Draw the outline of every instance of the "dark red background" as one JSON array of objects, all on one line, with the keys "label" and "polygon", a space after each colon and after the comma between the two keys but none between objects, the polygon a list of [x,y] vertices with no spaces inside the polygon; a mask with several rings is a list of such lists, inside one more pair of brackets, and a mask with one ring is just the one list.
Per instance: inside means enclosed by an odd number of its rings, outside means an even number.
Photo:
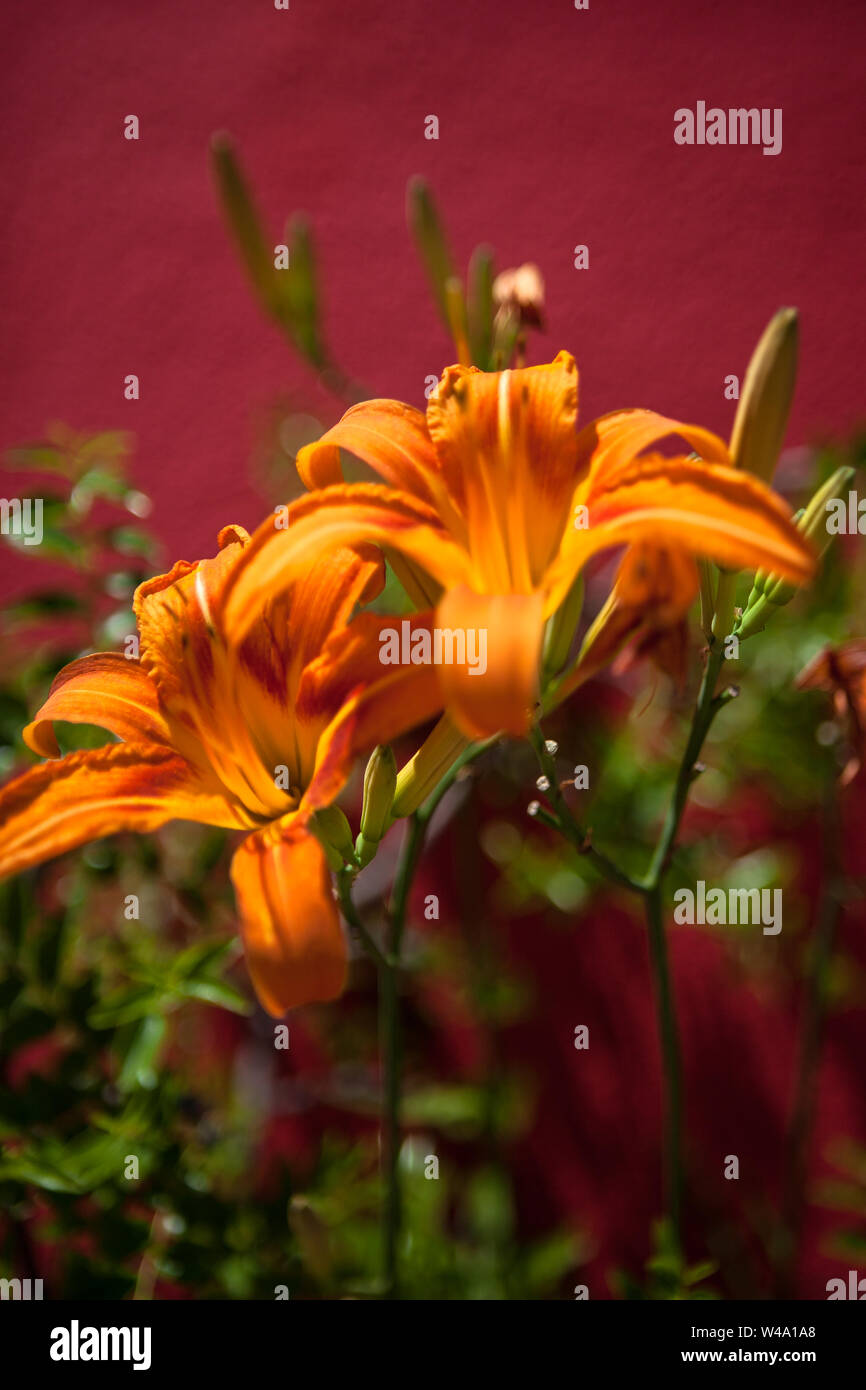
[{"label": "dark red background", "polygon": [[[863,219],[866,11],[860,0],[731,0],[722,6],[673,0],[595,0],[581,13],[567,0],[540,3],[293,0],[287,13],[265,0],[153,0],[143,5],[48,0],[7,9],[2,22],[3,84],[2,446],[36,437],[52,419],[83,429],[129,428],[138,438],[135,478],[155,499],[154,525],[171,558],[208,554],[221,524],[258,521],[264,504],[247,477],[256,414],[284,390],[307,390],[323,421],[339,409],[310,379],[255,307],[218,214],[205,154],[214,130],[235,136],[276,243],[286,214],[301,207],[312,217],[326,292],[328,333],[339,362],[376,392],[422,403],[424,378],[451,360],[404,227],[404,185],[413,172],[428,176],[441,203],[462,264],[478,240],[493,242],[502,266],[535,259],[548,283],[549,331],[534,343],[540,360],[567,346],[580,360],[583,418],[618,406],[649,405],[728,432],[734,408],[722,395],[725,375],[742,372],[756,337],[776,306],[795,303],[802,312],[802,365],[788,443],[845,435],[864,417]],[[591,1226],[609,1263],[643,1259],[648,1218],[658,1212],[658,1083],[646,957],[641,930],[613,914],[594,917],[582,939],[519,933],[510,950],[531,967],[548,1007],[531,1036],[514,1038],[514,1056],[543,1080],[545,1107],[527,1147],[522,1183],[541,1226],[568,1211]],[[761,999],[733,982],[714,947],[680,932],[675,941],[691,1116],[720,1203],[719,1153],[740,1152],[748,1166],[745,1200],[774,1192],[794,1053],[792,1001]],[[702,99],[710,105],[783,108],[783,153],[772,159],[756,148],[680,148],[673,143],[674,111]],[[835,1023],[828,1047],[821,1114],[823,1139],[866,1124],[855,1062],[862,1054],[847,1018]],[[623,1045],[616,1066],[585,1067],[578,1085],[569,1033],[583,1019]],[[801,1292],[815,1298],[844,1262],[815,1259],[820,1221],[813,1218]],[[123,139],[123,118],[134,112],[142,124],[138,143]],[[140,375],[141,401],[123,401],[123,377]],[[572,269],[574,244],[589,245],[590,270]],[[439,116],[440,141],[423,139],[425,115]]]},{"label": "dark red background", "polygon": [[[2,370],[4,447],[35,436],[52,419],[83,428],[130,428],[139,438],[137,477],[156,499],[155,525],[173,554],[195,558],[227,520],[255,523],[262,505],[245,480],[255,410],[304,375],[252,302],[217,212],[206,159],[209,136],[222,128],[236,137],[276,243],[288,212],[302,207],[313,219],[326,291],[328,329],[339,361],[377,393],[422,402],[424,377],[445,366],[452,353],[433,313],[404,226],[404,188],[411,173],[426,174],[442,202],[462,264],[478,240],[493,242],[502,266],[534,258],[547,278],[549,333],[535,344],[540,359],[567,345],[580,360],[584,417],[624,405],[648,405],[728,431],[734,407],[722,397],[724,377],[742,371],[759,330],[779,304],[798,304],[803,314],[803,365],[789,441],[846,431],[863,416],[862,375],[866,330],[861,304],[866,100],[857,56],[866,46],[866,8],[857,0],[702,3],[593,0],[586,12],[563,0],[542,3],[294,0],[286,13],[267,0],[149,0],[146,4],[43,2],[6,8],[2,29],[3,227]],[[783,153],[767,158],[758,147],[681,147],[673,144],[674,110],[703,98],[709,105],[783,108]],[[132,371],[141,377],[141,401],[123,401],[123,377]],[[590,269],[574,271],[572,247],[589,245]],[[140,118],[140,142],[123,139],[123,117]],[[424,140],[424,116],[440,117],[440,141]]]}]

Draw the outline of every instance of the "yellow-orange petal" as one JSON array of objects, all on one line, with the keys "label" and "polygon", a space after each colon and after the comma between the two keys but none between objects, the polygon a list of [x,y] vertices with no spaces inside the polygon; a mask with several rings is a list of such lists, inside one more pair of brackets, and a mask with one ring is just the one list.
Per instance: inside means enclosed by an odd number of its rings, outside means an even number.
[{"label": "yellow-orange petal", "polygon": [[404,492],[448,515],[452,521],[458,510],[446,484],[438,456],[429,434],[424,414],[411,406],[389,399],[375,399],[352,406],[338,422],[317,441],[300,449],[295,465],[307,489],[321,489],[344,481],[340,460],[340,448],[348,451],[367,465],[391,487]]},{"label": "yellow-orange petal", "polygon": [[463,586],[445,593],[436,611],[436,626],[446,632],[463,632],[467,659],[461,664],[445,662],[437,667],[448,713],[463,732],[472,738],[486,738],[502,732],[523,736],[529,727],[531,711],[538,698],[539,663],[543,626],[543,598],[540,593],[495,595],[479,594]]},{"label": "yellow-orange petal", "polygon": [[249,634],[251,639],[255,634],[272,649],[276,640],[279,645],[283,632],[288,650],[288,703],[295,702],[307,666],[318,661],[332,634],[343,631],[357,605],[363,605],[379,595],[384,584],[385,570],[381,552],[371,544],[353,549],[343,548],[323,553],[297,580],[281,604],[277,604],[268,615],[268,622]]},{"label": "yellow-orange petal", "polygon": [[[444,697],[439,668],[432,664],[381,662],[382,640],[395,633],[398,643],[410,653],[413,638],[420,632],[431,638],[432,613],[403,618],[368,614],[359,615],[345,632],[332,638],[318,662],[306,672],[297,707],[299,730],[328,714],[330,721],[317,740],[315,765],[300,807],[310,811],[331,803],[345,784],[355,757],[382,743],[388,743],[442,711]],[[402,624],[409,634],[403,641]]]},{"label": "yellow-orange petal", "polygon": [[224,628],[234,642],[241,642],[262,611],[262,607],[294,583],[324,555],[340,547],[356,547],[370,542],[401,551],[443,585],[464,580],[469,569],[468,556],[443,528],[434,510],[405,494],[374,484],[332,486],[304,497],[290,507],[288,528],[276,530],[270,518],[260,526],[226,588],[224,599]]},{"label": "yellow-orange petal", "polygon": [[574,358],[562,351],[552,363],[490,374],[468,367],[448,367],[427,408],[428,426],[452,493],[458,497],[467,520],[469,543],[475,565],[474,587],[492,592],[529,591],[540,578],[559,541],[576,476],[578,378]]},{"label": "yellow-orange petal", "polygon": [[729,450],[723,440],[713,433],[701,427],[688,424],[647,409],[631,409],[609,413],[594,420],[579,432],[577,441],[578,471],[581,477],[591,472],[595,486],[611,485],[618,470],[631,462],[640,454],[667,437],[680,436],[707,462],[730,464]]},{"label": "yellow-orange petal", "polygon": [[332,1000],[343,991],[347,973],[347,952],[322,847],[300,822],[287,820],[247,837],[235,852],[230,869],[236,896],[247,965],[259,1000],[270,1015],[278,1018],[290,1009],[310,1003]]},{"label": "yellow-orange petal", "polygon": [[0,878],[6,877],[98,838],[124,831],[147,833],[173,819],[186,819],[230,828],[249,827],[249,822],[223,798],[202,790],[194,770],[167,748],[121,743],[73,754],[33,768],[0,789]]},{"label": "yellow-orange petal", "polygon": [[594,487],[591,479],[580,498],[588,513],[588,527],[569,529],[548,578],[547,612],[553,612],[568,591],[576,573],[592,555],[607,547],[644,540],[686,550],[696,556],[705,556],[728,568],[768,569],[795,583],[807,582],[815,572],[815,552],[795,526],[785,502],[757,479],[730,467],[680,458],[668,459],[651,454],[615,470],[615,485],[607,487],[607,474]]},{"label": "yellow-orange petal", "polygon": [[168,573],[148,579],[136,588],[133,604],[140,634],[142,666],[152,678],[168,711],[181,717],[191,704],[199,703],[212,674],[212,645],[215,615],[223,589],[249,541],[247,531],[231,525],[219,532],[217,556],[196,562],[178,561]]},{"label": "yellow-orange petal", "polygon": [[585,681],[615,657],[630,637],[640,633],[657,637],[666,630],[679,628],[698,592],[699,578],[695,559],[685,550],[639,542],[629,547],[622,559],[610,597],[586,634],[576,667]]},{"label": "yellow-orange petal", "polygon": [[108,730],[124,741],[168,745],[169,739],[168,728],[160,708],[156,687],[137,660],[128,659],[118,653],[97,653],[77,660],[66,666],[54,680],[47,698],[32,721],[23,731],[23,739],[32,751],[43,757],[57,758],[59,751],[53,728],[54,721],[91,724]]}]

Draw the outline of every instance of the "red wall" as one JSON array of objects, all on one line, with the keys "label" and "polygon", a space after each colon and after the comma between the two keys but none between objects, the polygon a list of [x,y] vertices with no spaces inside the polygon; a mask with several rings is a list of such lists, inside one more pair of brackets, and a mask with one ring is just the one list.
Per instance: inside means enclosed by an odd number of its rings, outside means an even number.
[{"label": "red wall", "polygon": [[[254,524],[263,507],[246,477],[255,413],[278,392],[309,381],[250,298],[216,210],[206,159],[208,137],[221,127],[236,135],[277,242],[285,213],[303,207],[313,218],[325,278],[330,332],[339,360],[378,393],[422,401],[424,377],[449,361],[449,347],[433,315],[404,226],[404,187],[412,172],[428,175],[444,207],[461,260],[479,239],[494,242],[503,265],[535,258],[546,276],[551,307],[547,334],[535,342],[540,359],[567,345],[582,365],[584,417],[616,406],[649,404],[727,430],[734,407],[722,395],[725,374],[741,371],[758,332],[778,304],[796,303],[804,314],[801,382],[789,442],[848,431],[864,414],[862,371],[866,345],[862,287],[865,92],[857,56],[866,47],[866,8],[856,0],[731,0],[722,6],[683,0],[594,0],[580,13],[568,0],[513,2],[293,0],[287,13],[262,0],[150,0],[146,5],[44,0],[6,12],[2,36],[6,70],[0,93],[3,133],[2,446],[30,439],[56,418],[83,428],[128,427],[138,436],[137,476],[157,500],[156,526],[175,556],[208,552],[216,529],[230,519]],[[783,108],[783,151],[773,159],[754,147],[679,147],[673,142],[674,111],[701,100],[711,105]],[[141,401],[124,403],[121,382],[128,371],[141,376]],[[590,270],[572,269],[572,246],[590,246]],[[123,139],[123,117],[140,117],[141,141]],[[440,141],[423,139],[424,116],[440,117]],[[320,394],[322,419],[337,408]]]}]

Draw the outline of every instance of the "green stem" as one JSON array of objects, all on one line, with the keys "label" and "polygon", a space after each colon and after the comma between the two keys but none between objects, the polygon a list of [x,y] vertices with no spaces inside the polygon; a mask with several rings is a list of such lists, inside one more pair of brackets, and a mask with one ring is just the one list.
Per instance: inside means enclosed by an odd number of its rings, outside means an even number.
[{"label": "green stem", "polygon": [[664,1109],[664,1156],[667,1209],[673,1237],[677,1248],[681,1249],[681,1222],[683,1175],[682,1150],[682,1064],[663,916],[661,888],[657,886],[645,894],[645,906],[656,1001],[657,1021],[665,1082]]},{"label": "green stem", "polygon": [[715,691],[724,661],[723,641],[717,641],[710,649],[685,749],[678,770],[672,795],[658,841],[646,876],[642,884],[643,890],[649,893],[659,886],[676,839],[701,751],[715,716],[731,697],[726,692],[716,696]]},{"label": "green stem", "polygon": [[387,945],[382,950],[362,922],[353,901],[351,889],[356,872],[348,867],[337,875],[338,892],[344,917],[376,964],[379,982],[380,1047],[383,1060],[382,1145],[382,1166],[385,1191],[383,1206],[382,1231],[385,1298],[399,1298],[400,1278],[399,1253],[402,1218],[402,1198],[399,1169],[403,1053],[400,1014],[402,950],[410,892],[421,855],[427,830],[434,812],[462,769],[489,746],[491,740],[464,750],[421,808],[408,818],[387,913]]},{"label": "green stem", "polygon": [[824,1025],[828,1004],[831,969],[841,911],[846,889],[841,861],[842,824],[835,782],[825,792],[823,819],[825,886],[819,909],[809,968],[792,1109],[786,1139],[785,1173],[775,1257],[777,1298],[793,1298],[797,1257],[806,1202],[805,1188],[809,1141],[814,1124]]},{"label": "green stem", "polygon": [[656,1000],[657,1019],[665,1085],[665,1179],[669,1217],[676,1246],[681,1248],[681,1228],[683,1177],[682,1138],[682,1061],[665,931],[662,897],[663,879],[675,844],[699,757],[715,716],[731,697],[727,692],[716,695],[716,687],[724,662],[724,644],[733,616],[733,593],[724,574],[720,581],[717,608],[717,620],[723,608],[722,621],[710,649],[686,745],[678,769],[671,798],[659,838],[646,877],[642,882]]},{"label": "green stem", "polygon": [[384,1067],[383,1164],[386,1188],[383,1232],[386,1296],[393,1299],[399,1296],[399,1244],[402,1221],[402,1198],[399,1169],[402,1078],[402,1043],[399,995],[402,945],[410,890],[422,849],[428,820],[417,813],[408,819],[388,912],[388,966],[380,972],[381,1023]]},{"label": "green stem", "polygon": [[[645,877],[636,880],[589,844],[587,836],[572,816],[557,781],[553,757],[547,750],[540,728],[535,725],[530,734],[540,765],[549,783],[549,793],[556,815],[540,810],[538,819],[555,827],[611,881],[642,896],[645,908],[664,1082],[664,1155],[666,1204],[676,1246],[681,1247],[683,1171],[682,1148],[682,1061],[664,921],[662,892],[664,876],[674,847],[701,751],[716,715],[733,696],[733,690],[715,694],[725,659],[725,640],[733,630],[736,574],[722,573],[719,581],[707,661],[684,752],[679,765],[664,822]],[[709,593],[703,619],[709,623]]]},{"label": "green stem", "polygon": [[366,950],[379,968],[388,968],[391,963],[382,951],[364,924],[358,913],[351,895],[351,888],[355,875],[354,870],[345,867],[337,876],[338,893],[343,916]]},{"label": "green stem", "polygon": [[585,855],[606,879],[632,891],[641,891],[641,885],[593,845],[589,834],[575,819],[564,797],[558,781],[553,757],[547,750],[543,734],[539,726],[535,724],[530,730],[530,739],[534,747],[541,770],[549,784],[545,792],[555,808],[556,816],[539,811],[536,818],[555,827],[578,851],[581,855]]}]

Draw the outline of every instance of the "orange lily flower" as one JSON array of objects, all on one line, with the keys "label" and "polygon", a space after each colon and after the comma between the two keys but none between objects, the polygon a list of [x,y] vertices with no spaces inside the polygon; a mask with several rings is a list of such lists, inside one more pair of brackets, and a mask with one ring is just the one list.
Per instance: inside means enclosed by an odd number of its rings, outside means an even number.
[{"label": "orange lily flower", "polygon": [[[356,405],[317,442],[300,451],[297,468],[312,494],[292,505],[286,530],[260,526],[225,593],[230,629],[244,631],[259,605],[333,546],[373,540],[408,568],[416,590],[419,573],[430,577],[420,588],[434,608],[437,628],[487,631],[487,671],[482,675],[458,664],[438,667],[446,710],[468,737],[525,732],[538,694],[539,658],[545,621],[559,608],[588,559],[605,548],[649,541],[685,551],[688,563],[675,579],[674,607],[696,576],[693,556],[705,556],[731,568],[769,568],[798,583],[813,574],[814,554],[795,528],[785,503],[758,479],[732,468],[727,446],[715,434],[641,409],[610,414],[577,432],[578,373],[572,356],[562,351],[551,364],[492,373],[461,366],[447,368],[425,414],[397,401],[375,400]],[[346,449],[372,468],[385,483],[342,484],[339,449]],[[679,435],[702,461],[648,452],[668,435]]]},{"label": "orange lily flower", "polygon": [[[195,563],[182,562],[137,588],[134,605],[140,634],[140,661],[112,652],[85,656],[63,669],[24,737],[31,750],[52,760],[27,771],[0,791],[0,877],[11,875],[96,838],[122,831],[148,832],[176,818],[248,832],[233,856],[231,867],[248,967],[261,1004],[275,1017],[298,1005],[335,998],[345,983],[348,956],[330,886],[325,850],[310,828],[315,812],[330,805],[346,782],[355,754],[434,714],[439,698],[434,680],[407,682],[405,669],[388,669],[385,680],[376,653],[348,621],[354,606],[375,595],[384,580],[382,560],[373,549],[334,551],[289,590],[260,608],[241,643],[229,643],[219,618],[221,594],[250,540],[241,527],[222,530],[216,557]],[[59,757],[53,721],[97,724],[123,741]],[[385,620],[362,614],[366,629]]]},{"label": "orange lily flower", "polygon": [[841,775],[841,786],[846,786],[858,776],[866,764],[866,639],[854,639],[838,646],[828,646],[819,653],[800,674],[796,681],[797,689],[817,689],[832,694],[836,718],[847,727],[849,755]]}]

